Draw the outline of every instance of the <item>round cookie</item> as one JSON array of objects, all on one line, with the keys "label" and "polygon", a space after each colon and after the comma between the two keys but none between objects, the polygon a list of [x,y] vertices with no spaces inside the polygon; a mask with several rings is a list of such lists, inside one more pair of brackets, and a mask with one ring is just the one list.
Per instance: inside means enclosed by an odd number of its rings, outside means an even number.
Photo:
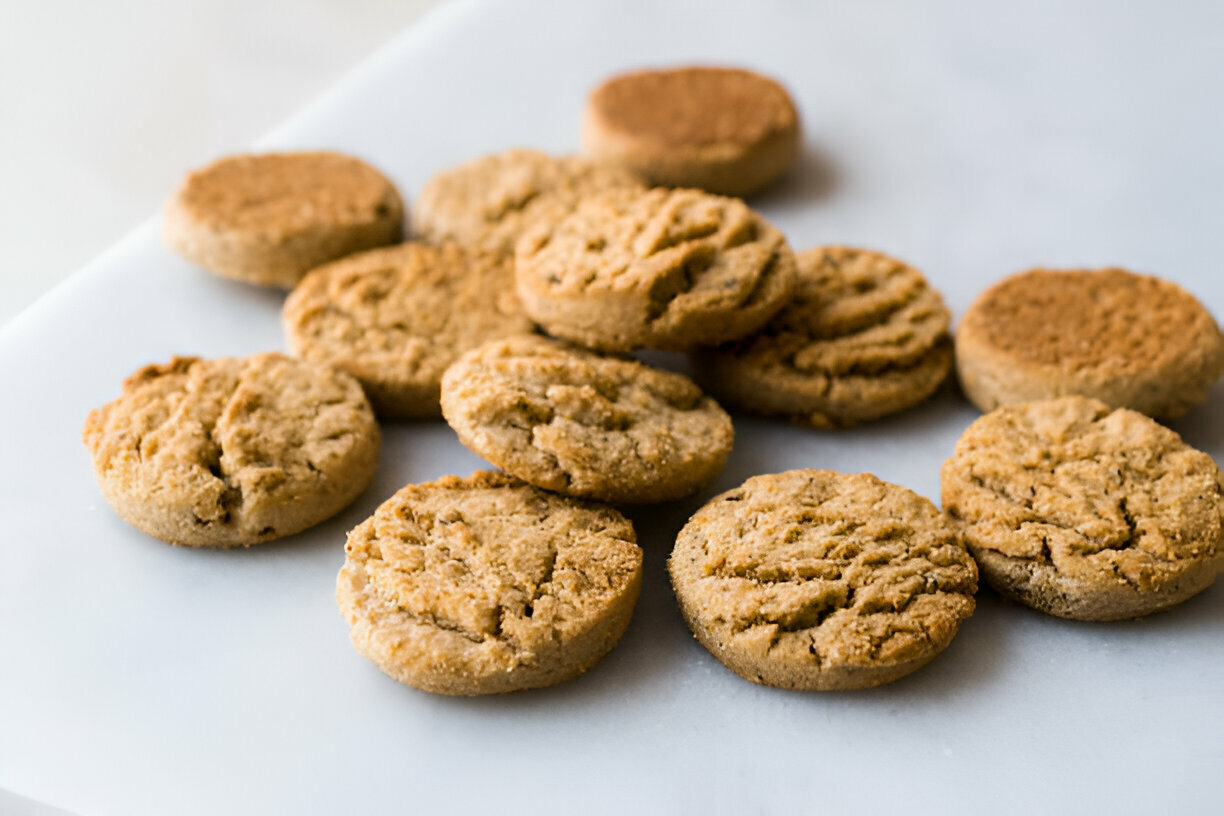
[{"label": "round cookie", "polygon": [[371,481],[377,465],[380,434],[369,405],[357,381],[340,371],[268,352],[242,359],[177,357],[167,364],[143,367],[124,382],[122,397],[88,414],[82,437],[92,456],[97,480],[107,501],[124,520],[148,534],[175,545],[209,547],[245,546],[288,536],[329,518],[353,501]]},{"label": "round cookie", "polygon": [[648,70],[612,77],[589,94],[583,116],[582,139],[586,154],[624,166],[654,185],[699,188],[724,195],[743,196],[761,189],[780,175],[792,163],[800,141],[799,118],[793,101],[780,83],[743,69],[698,66],[661,70]]},{"label": "round cookie", "polygon": [[1176,605],[1211,585],[1224,561],[1224,488],[1220,471],[1210,456],[1187,446],[1178,435],[1136,411],[1112,408],[1097,400],[1076,396],[999,408],[975,421],[957,442],[955,453],[942,467],[942,500],[945,510],[962,523],[965,536],[986,581],[999,593],[1051,615],[1080,620],[1116,620],[1138,617]]},{"label": "round cookie", "polygon": [[464,480],[454,476],[401,489],[348,535],[345,563],[337,577],[337,601],[356,649],[394,679],[427,692],[455,695],[491,694],[552,685],[580,675],[610,651],[627,628],[640,590],[642,555],[631,523],[612,508],[553,495],[501,473],[478,472]]},{"label": "round cookie", "polygon": [[621,358],[609,358],[536,336],[522,336],[490,342],[464,355],[443,375],[442,412],[463,444],[497,466],[534,485],[563,494],[612,502],[653,503],[688,496],[711,482],[726,462],[735,437],[729,416],[686,377]]},{"label": "round cookie", "polygon": [[423,239],[436,243],[450,241],[512,253],[515,243],[528,226],[542,220],[558,220],[571,212],[580,200],[587,195],[621,187],[640,188],[642,183],[628,171],[575,156],[555,157],[536,150],[515,149],[473,160],[439,173],[426,184],[417,201],[414,227]]},{"label": "round cookie", "polygon": [[1003,405],[1075,394],[1097,398],[1114,407],[1128,407],[1157,418],[1174,418],[1206,400],[1211,386],[1224,370],[1224,338],[1210,314],[1192,295],[1169,281],[1112,268],[1095,271],[1056,271],[1036,269],[1006,278],[982,293],[965,314],[956,335],[957,371],[966,394],[984,412]]},{"label": "round cookie", "polygon": [[284,302],[283,321],[291,350],[305,359],[328,363],[357,377],[379,416],[390,419],[440,418],[439,392],[442,373],[460,354],[488,340],[531,331],[534,325],[524,316],[514,291],[510,257],[477,248],[466,249],[450,243],[437,248],[415,242],[361,253],[312,270]]},{"label": "round cookie", "polygon": [[952,344],[947,332],[950,316],[942,300],[915,268],[880,253],[844,247],[820,247],[797,254],[798,280],[792,300],[759,333],[718,348],[699,349],[692,355],[695,379],[724,405],[744,412],[778,417],[819,428],[845,427],[905,409],[929,397],[945,379],[952,365]]},{"label": "round cookie", "polygon": [[166,206],[162,237],[170,248],[213,273],[259,285],[291,289],[306,271],[342,256],[401,240],[404,217],[403,203],[391,182],[374,168],[355,158],[328,151],[230,156],[190,173]]},{"label": "round cookie", "polygon": [[781,233],[739,200],[710,195],[699,191],[656,189],[645,191],[616,191],[585,199],[572,215],[559,222],[540,224],[526,233],[516,247],[516,283],[527,314],[550,333],[598,350],[620,352],[645,347],[681,350],[738,339],[760,328],[785,304],[792,291],[796,274],[794,256]]},{"label": "round cookie", "polygon": [[753,682],[796,690],[845,690],[884,685],[919,669],[949,645],[960,625],[974,611],[978,572],[954,524],[923,497],[867,474],[848,475],[824,470],[798,470],[757,476],[703,505],[680,532],[667,566],[685,620],[700,643],[731,670]]}]

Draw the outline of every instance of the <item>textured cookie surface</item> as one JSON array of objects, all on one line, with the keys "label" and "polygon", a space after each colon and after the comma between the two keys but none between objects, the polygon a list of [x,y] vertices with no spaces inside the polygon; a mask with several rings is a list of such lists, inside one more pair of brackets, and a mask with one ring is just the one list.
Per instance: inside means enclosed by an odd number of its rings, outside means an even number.
[{"label": "textured cookie surface", "polygon": [[631,523],[611,508],[548,494],[501,473],[479,472],[466,479],[455,477],[403,488],[348,535],[345,563],[336,581],[338,606],[351,627],[353,646],[393,678],[428,692],[459,695],[489,694],[550,685],[581,674],[613,648],[628,624],[640,590],[642,557]]},{"label": "textured cookie surface", "polygon": [[122,397],[90,413],[83,432],[103,494],[120,516],[147,534],[178,545],[224,547],[253,544],[289,535],[330,517],[355,499],[371,480],[377,464],[379,431],[368,403],[355,379],[329,368],[271,353],[240,359],[176,358],[167,364],[144,367],[125,380]]},{"label": "textured cookie surface", "polygon": [[1176,417],[1207,398],[1209,388],[1224,370],[1224,338],[1210,314],[1193,296],[1171,282],[1118,269],[1059,271],[1036,269],[1004,279],[979,296],[966,313],[957,332],[957,368],[968,397],[985,412],[1001,405],[1075,394],[1097,398],[1114,407],[1128,407],[1158,418]]},{"label": "textured cookie surface", "polygon": [[329,363],[359,378],[378,415],[387,418],[427,418],[440,416],[439,391],[442,373],[463,352],[491,339],[530,331],[534,325],[524,316],[514,291],[510,258],[477,248],[465,249],[452,244],[436,247],[411,243],[373,250],[310,271],[286,301],[282,316],[291,349],[306,359]]},{"label": "textured cookie surface", "polygon": [[684,617],[699,641],[729,668],[749,680],[777,687],[808,690],[837,690],[875,686],[898,679],[924,665],[951,642],[960,624],[974,611],[977,570],[955,526],[926,499],[868,474],[849,475],[817,470],[799,470],[753,477],[737,488],[712,499],[681,530],[668,565]]},{"label": "textured cookie surface", "polygon": [[782,307],[794,287],[795,259],[782,234],[740,201],[691,190],[655,189],[643,192],[618,191],[586,199],[572,215],[557,223],[539,225],[521,238],[516,251],[517,288],[527,313],[554,335],[603,351],[625,351],[640,347],[682,349],[739,338],[759,328]]},{"label": "textured cookie surface", "polygon": [[749,413],[777,416],[818,427],[848,426],[907,408],[927,398],[947,376],[952,362],[951,343],[947,332],[950,316],[942,300],[915,268],[877,252],[843,247],[821,247],[798,253],[798,281],[793,299],[758,333],[737,342],[695,352],[693,359],[697,380],[724,404]]},{"label": "textured cookie surface", "polygon": [[583,144],[588,155],[627,167],[651,183],[664,186],[695,187],[726,195],[744,196],[768,184],[790,165],[799,144],[799,118],[787,90],[773,80],[743,69],[698,66],[666,70],[648,70],[612,77],[589,95],[583,117]]},{"label": "textured cookie surface", "polygon": [[989,584],[1005,595],[1054,615],[1085,620],[1109,620],[1135,617],[1175,605],[1212,584],[1224,552],[1224,504],[1219,470],[1209,455],[1190,448],[1173,432],[1133,410],[1112,409],[1095,399],[1069,397],[996,409],[969,426],[941,471],[944,509],[963,523],[965,536]]},{"label": "textured cookie surface", "polygon": [[616,502],[659,502],[692,494],[713,480],[723,466],[734,442],[730,418],[688,378],[629,360],[609,358],[539,337],[524,336],[491,342],[463,356],[442,378],[443,415],[465,445],[502,469],[537,486],[565,494]]},{"label": "textured cookie surface", "polygon": [[466,245],[476,245],[497,251],[513,251],[515,242],[527,227],[540,220],[558,220],[568,214],[583,196],[619,187],[640,188],[641,182],[627,170],[577,157],[555,157],[535,150],[515,149],[477,159],[439,173],[428,182],[418,199],[414,222],[416,230],[426,240],[437,243],[453,241]]},{"label": "textured cookie surface", "polygon": [[232,156],[190,173],[166,207],[163,234],[168,246],[211,272],[257,284],[290,288],[310,269],[347,254],[394,242],[401,238],[404,215],[403,203],[391,182],[371,166],[352,157],[326,151]]}]

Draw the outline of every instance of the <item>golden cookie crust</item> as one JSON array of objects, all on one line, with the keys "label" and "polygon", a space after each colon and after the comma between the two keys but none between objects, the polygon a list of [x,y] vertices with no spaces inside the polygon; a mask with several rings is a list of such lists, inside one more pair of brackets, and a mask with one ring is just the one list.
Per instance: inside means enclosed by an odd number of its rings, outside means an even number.
[{"label": "golden cookie crust", "polygon": [[1170,281],[1111,268],[1094,271],[1035,269],[1006,278],[982,293],[965,314],[956,334],[957,371],[966,394],[984,412],[1003,405],[1076,394],[1100,399],[1113,407],[1128,407],[1155,418],[1174,418],[1206,400],[1211,386],[1224,371],[1224,338],[1211,315],[1192,295]]},{"label": "golden cookie crust", "polygon": [[1080,620],[1114,620],[1138,617],[1176,605],[1209,586],[1224,563],[1224,490],[1221,473],[1211,457],[1186,445],[1177,434],[1136,411],[1112,408],[1097,400],[1075,396],[999,408],[973,423],[957,443],[954,455],[942,467],[942,501],[945,509],[963,524],[964,534],[987,582],[1000,593],[1049,614]]},{"label": "golden cookie crust", "polygon": [[679,534],[667,566],[685,620],[700,643],[731,670],[750,681],[783,688],[803,690],[848,690],[886,684],[919,669],[950,644],[961,623],[974,612],[978,572],[955,525],[926,499],[868,474],[849,475],[819,470],[797,470],[753,477],[737,488],[715,497],[694,515]]},{"label": "golden cookie crust", "polygon": [[656,189],[645,191],[616,191],[585,199],[572,215],[559,222],[539,224],[523,236],[516,248],[516,283],[526,312],[549,333],[601,351],[623,352],[643,347],[683,350],[744,337],[764,325],[790,298],[796,276],[794,256],[781,233],[739,200],[715,196],[696,190]]},{"label": "golden cookie crust", "polygon": [[610,651],[627,628],[640,590],[642,555],[631,523],[612,508],[552,495],[502,473],[478,472],[465,479],[453,476],[401,489],[347,536],[345,563],[338,576],[336,598],[356,649],[394,679],[427,692],[452,695],[493,694],[557,684],[583,673]]},{"label": "golden cookie crust", "polygon": [[791,97],[778,82],[753,72],[737,68],[694,66],[669,69],[639,71],[609,78],[590,93],[583,113],[582,138],[585,154],[625,167],[653,185],[698,188],[724,195],[745,196],[767,186],[792,163],[800,141],[799,117]]},{"label": "golden cookie crust", "polygon": [[533,324],[523,313],[514,289],[510,257],[490,251],[448,244],[438,247],[409,243],[354,255],[310,271],[285,302],[282,319],[291,350],[303,358],[332,365],[358,378],[379,417],[390,419],[423,419],[440,417],[440,382],[445,369],[464,352],[490,339],[532,331]]},{"label": "golden cookie crust", "polygon": [[641,188],[641,181],[627,170],[575,156],[556,157],[536,150],[514,149],[473,160],[437,173],[424,187],[416,203],[414,227],[423,240],[435,243],[450,241],[500,252],[513,252],[515,242],[528,227],[537,222],[558,220],[569,214],[581,199],[588,195],[620,187]]},{"label": "golden cookie crust", "polygon": [[606,357],[537,336],[523,336],[490,342],[464,355],[443,375],[442,412],[464,445],[502,469],[534,485],[566,495],[623,503],[652,503],[688,496],[710,483],[725,464],[735,437],[729,416],[688,378],[630,360]]},{"label": "golden cookie crust", "polygon": [[941,297],[915,268],[883,254],[867,250],[834,246],[814,248],[797,254],[798,278],[793,299],[758,333],[718,348],[698,349],[692,356],[696,380],[723,404],[740,411],[778,417],[819,428],[847,427],[908,408],[928,398],[945,379],[952,365],[952,348],[948,330],[950,315]]},{"label": "golden cookie crust", "polygon": [[88,414],[82,437],[92,456],[97,481],[107,501],[124,520],[148,534],[174,545],[206,547],[246,546],[290,535],[333,516],[358,496],[372,479],[378,461],[379,431],[369,405],[357,382],[341,371],[268,352],[241,359],[177,357],[167,364],[143,367],[124,381],[122,397]]},{"label": "golden cookie crust", "polygon": [[230,156],[190,173],[166,205],[163,223],[163,240],[171,249],[215,274],[265,286],[291,289],[308,270],[348,254],[401,240],[405,214],[403,204],[393,184],[373,167],[353,157],[331,152],[301,152]]}]

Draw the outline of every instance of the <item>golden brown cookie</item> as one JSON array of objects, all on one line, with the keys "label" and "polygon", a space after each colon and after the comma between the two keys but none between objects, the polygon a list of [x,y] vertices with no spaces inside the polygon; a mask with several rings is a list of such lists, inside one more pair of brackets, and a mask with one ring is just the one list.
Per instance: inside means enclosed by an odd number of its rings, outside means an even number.
[{"label": "golden brown cookie", "polygon": [[310,271],[286,301],[282,318],[291,349],[303,358],[332,365],[357,377],[379,416],[396,420],[440,417],[439,392],[442,373],[460,354],[488,340],[531,331],[534,325],[524,316],[514,291],[510,257],[477,248],[465,249],[453,244],[438,247],[410,243],[361,253]]},{"label": "golden brown cookie", "polygon": [[715,344],[745,336],[761,327],[785,304],[795,283],[795,258],[781,233],[739,200],[710,195],[696,190],[655,189],[647,191],[616,191],[585,199],[572,215],[559,222],[538,225],[523,236],[516,250],[516,282],[526,313],[552,334],[601,351],[626,351],[641,347],[683,350],[702,344]]},{"label": "golden brown cookie", "polygon": [[176,357],[169,364],[143,367],[124,382],[122,397],[90,413],[83,433],[103,495],[122,519],[150,535],[176,545],[211,547],[246,546],[294,534],[335,514],[356,498],[369,483],[378,464],[379,432],[369,405],[358,383],[346,373],[268,352],[241,359]]},{"label": "golden brown cookie", "polygon": [[260,285],[291,289],[307,270],[351,253],[399,241],[403,232],[404,210],[399,194],[389,180],[368,164],[349,156],[325,151],[231,156],[190,173],[166,206],[163,229],[165,243],[184,257],[217,274]]},{"label": "golden brown cookie", "polygon": [[945,510],[963,523],[964,534],[987,582],[1000,593],[1049,614],[1080,620],[1114,620],[1138,617],[1176,605],[1209,586],[1224,563],[1224,478],[1210,456],[1187,446],[1178,435],[1136,411],[1112,408],[1097,400],[1074,396],[999,408],[975,421],[958,441],[955,453],[942,468],[942,500]]},{"label": "golden brown cookie", "polygon": [[919,669],[949,645],[960,625],[974,611],[978,572],[955,525],[925,498],[868,474],[847,475],[824,470],[798,470],[749,478],[742,486],[715,497],[693,516],[679,534],[668,566],[684,619],[703,646],[735,673],[755,683],[800,690],[845,690],[884,685]]},{"label": "golden brown cookie", "polygon": [[708,484],[723,467],[733,444],[733,429],[728,415],[686,377],[621,358],[610,358],[537,336],[523,336],[490,342],[464,355],[445,373],[442,383],[442,412],[464,445],[506,471],[534,485],[568,495],[614,502],[640,503],[664,501],[690,495]]},{"label": "golden brown cookie", "polygon": [[356,649],[394,679],[425,691],[453,695],[493,694],[556,684],[583,673],[610,651],[627,628],[640,590],[642,555],[631,523],[612,508],[549,494],[502,473],[478,472],[464,480],[454,476],[401,489],[348,535],[345,563],[338,576],[336,597]]},{"label": "golden brown cookie", "polygon": [[498,251],[512,252],[516,241],[526,228],[539,221],[557,220],[569,214],[583,196],[619,187],[640,188],[642,183],[626,170],[574,156],[556,157],[535,150],[516,149],[476,159],[446,170],[433,177],[422,190],[416,205],[414,227],[423,239],[436,243],[451,241]]},{"label": "golden brown cookie", "polygon": [[964,316],[956,335],[957,370],[966,395],[984,412],[1002,405],[1076,394],[1097,398],[1114,407],[1128,407],[1157,418],[1173,418],[1207,399],[1209,389],[1224,370],[1224,336],[1202,304],[1176,284],[1154,277],[1137,275],[1120,269],[1057,271],[1035,269],[1003,279],[979,296]]},{"label": "golden brown cookie", "polygon": [[756,191],[777,178],[792,162],[800,142],[799,116],[789,94],[779,83],[751,71],[719,67],[686,67],[624,74],[605,81],[589,95],[583,116],[582,137],[585,152],[593,157],[623,166],[655,185],[701,188],[718,194],[744,196]]},{"label": "golden brown cookie", "polygon": [[950,316],[941,298],[915,268],[880,253],[844,247],[819,247],[798,254],[798,281],[793,299],[759,333],[718,348],[700,349],[693,353],[694,374],[699,383],[724,405],[744,412],[780,417],[815,427],[845,427],[908,408],[931,396],[948,374],[952,361],[951,341],[947,332]]}]

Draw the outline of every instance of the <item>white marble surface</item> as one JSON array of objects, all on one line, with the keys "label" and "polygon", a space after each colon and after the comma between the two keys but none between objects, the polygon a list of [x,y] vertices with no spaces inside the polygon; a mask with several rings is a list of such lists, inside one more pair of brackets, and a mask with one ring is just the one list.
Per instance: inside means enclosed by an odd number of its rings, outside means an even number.
[{"label": "white marble surface", "polygon": [[[1,400],[0,487],[6,546],[0,585],[0,785],[86,815],[431,812],[563,813],[1040,812],[1221,812],[1217,772],[1224,760],[1224,588],[1217,586],[1178,609],[1134,623],[1085,626],[1003,604],[987,592],[949,651],[917,674],[886,688],[853,694],[801,695],[753,686],[728,673],[690,638],[677,612],[662,567],[675,532],[702,498],[632,514],[647,554],[643,597],[624,641],[585,677],[557,688],[476,701],[431,697],[393,683],[351,650],[331,596],[345,532],[400,485],[481,466],[444,425],[388,425],[376,484],[338,518],[292,539],[238,553],[169,549],[122,524],[100,498],[78,435],[85,412],[116,395],[121,378],[140,364],[176,353],[239,354],[280,346],[279,295],[208,276],[166,253],[150,222],[0,332],[0,380],[20,397]],[[809,129],[802,160],[788,180],[754,202],[801,247],[833,241],[879,246],[919,265],[959,313],[986,283],[1024,266],[1123,263],[1178,280],[1224,314],[1217,234],[1224,198],[1222,6],[1084,2],[793,3],[719,4],[569,2],[464,5],[424,23],[262,143],[273,147],[332,145],[373,159],[413,195],[432,173],[458,160],[516,144],[573,150],[583,93],[606,73],[634,65],[703,59],[749,64],[781,77],[794,91]],[[939,466],[975,412],[949,389],[921,408],[865,427],[832,434],[737,418],[737,446],[714,491],[758,473],[808,465],[865,471],[937,497]],[[1224,459],[1224,386],[1176,426],[1190,443]]]},{"label": "white marble surface", "polygon": [[186,169],[243,148],[307,102],[440,0],[109,0],[105,2],[0,0],[0,305],[0,326],[155,211]]}]

